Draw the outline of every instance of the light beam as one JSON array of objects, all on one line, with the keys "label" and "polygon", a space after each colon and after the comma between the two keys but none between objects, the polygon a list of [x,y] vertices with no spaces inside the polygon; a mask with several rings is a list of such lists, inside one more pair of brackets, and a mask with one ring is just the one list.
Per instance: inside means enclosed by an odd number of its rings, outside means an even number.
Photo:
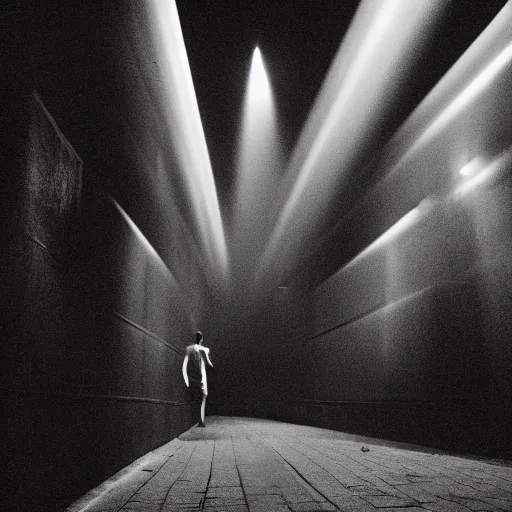
[{"label": "light beam", "polygon": [[399,93],[416,57],[448,1],[432,2],[428,0],[384,0],[379,2],[364,0],[360,5],[353,22],[337,54],[292,156],[282,189],[282,207],[278,222],[257,268],[256,282],[279,281],[306,251],[310,251],[326,220],[325,214],[332,208],[334,199],[382,124],[392,105],[399,100]]},{"label": "light beam", "polygon": [[389,242],[398,238],[421,220],[427,216],[432,210],[434,203],[431,198],[424,198],[418,205],[403,216],[369,245],[359,253],[338,271],[340,272],[352,266],[363,257],[389,243]]},{"label": "light beam", "polygon": [[174,276],[163,260],[135,223],[118,203],[111,196],[110,199],[123,218],[135,237],[153,258],[155,263],[168,275],[173,285],[179,287],[177,282]]},{"label": "light beam", "polygon": [[239,286],[244,287],[252,275],[256,262],[270,234],[271,227],[275,221],[275,211],[272,207],[282,167],[282,151],[277,126],[272,92],[259,48],[255,48],[253,54],[251,67],[247,85],[241,130],[239,139],[231,235],[230,257],[234,273]]},{"label": "light beam", "polygon": [[249,87],[251,92],[250,99],[259,99],[262,97],[268,98],[271,93],[267,75],[264,68],[260,50],[256,47],[253,54],[249,83]]},{"label": "light beam", "polygon": [[155,66],[158,70],[158,81],[147,80],[148,87],[159,103],[169,137],[169,143],[176,155],[179,165],[179,171],[183,179],[194,222],[200,243],[214,272],[226,276],[228,263],[226,245],[219,204],[205,138],[176,6],[174,1],[148,0],[146,4],[151,18],[152,40],[156,54]]}]

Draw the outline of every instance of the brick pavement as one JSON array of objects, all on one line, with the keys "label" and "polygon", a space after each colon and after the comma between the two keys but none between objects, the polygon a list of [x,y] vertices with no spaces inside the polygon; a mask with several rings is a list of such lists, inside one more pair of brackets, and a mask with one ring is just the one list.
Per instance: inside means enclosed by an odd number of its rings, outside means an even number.
[{"label": "brick pavement", "polygon": [[[193,428],[159,449],[152,452],[69,508],[67,512],[116,512],[121,511],[180,512],[197,510],[231,512],[249,511],[254,512],[306,512],[340,510],[348,512],[491,511],[512,511],[512,469],[510,465],[412,449],[400,444],[368,439],[328,430],[259,419],[218,417],[208,417],[206,428]],[[370,451],[361,451],[363,444]]]}]

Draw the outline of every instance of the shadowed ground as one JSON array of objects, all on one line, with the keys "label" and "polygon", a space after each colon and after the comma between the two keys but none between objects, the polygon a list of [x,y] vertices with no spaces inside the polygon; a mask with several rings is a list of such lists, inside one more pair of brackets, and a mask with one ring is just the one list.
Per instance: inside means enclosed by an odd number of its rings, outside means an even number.
[{"label": "shadowed ground", "polygon": [[203,510],[233,512],[245,511],[260,512],[267,511],[308,512],[330,510],[355,511],[475,511],[512,511],[512,466],[503,462],[463,458],[412,446],[355,436],[329,430],[259,419],[219,417],[208,417],[206,428],[193,428],[159,449],[146,455],[74,504],[67,511],[109,512],[130,510],[156,512]]}]

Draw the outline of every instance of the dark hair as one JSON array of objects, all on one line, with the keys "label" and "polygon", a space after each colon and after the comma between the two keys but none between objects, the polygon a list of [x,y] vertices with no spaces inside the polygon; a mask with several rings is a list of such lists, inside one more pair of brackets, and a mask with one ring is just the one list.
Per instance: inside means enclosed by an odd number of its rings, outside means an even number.
[{"label": "dark hair", "polygon": [[196,334],[196,342],[200,342],[203,338],[203,334],[199,331],[197,331]]}]

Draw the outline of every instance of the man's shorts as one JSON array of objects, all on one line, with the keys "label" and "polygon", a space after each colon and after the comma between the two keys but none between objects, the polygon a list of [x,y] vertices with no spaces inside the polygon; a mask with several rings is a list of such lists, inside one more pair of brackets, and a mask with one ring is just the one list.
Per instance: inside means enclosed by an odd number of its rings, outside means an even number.
[{"label": "man's shorts", "polygon": [[203,382],[192,380],[189,381],[190,384],[190,388],[194,401],[198,401],[202,400],[203,396],[207,396],[207,389]]}]

